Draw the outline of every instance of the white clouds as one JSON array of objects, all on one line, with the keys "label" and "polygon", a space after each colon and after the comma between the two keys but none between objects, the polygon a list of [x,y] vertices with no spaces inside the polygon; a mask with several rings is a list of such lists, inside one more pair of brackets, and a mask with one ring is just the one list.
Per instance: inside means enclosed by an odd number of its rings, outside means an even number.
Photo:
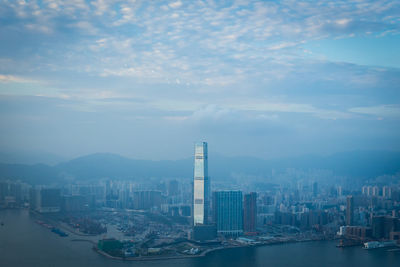
[{"label": "white clouds", "polygon": [[182,6],[182,2],[180,1],[175,1],[177,2],[173,2],[169,4],[169,7],[174,8],[178,8]]},{"label": "white clouds", "polygon": [[42,33],[49,34],[53,32],[52,28],[48,26],[39,24],[26,24],[25,26],[28,30]]},{"label": "white clouds", "polygon": [[[61,14],[66,13],[64,14],[74,15],[75,12],[85,11],[89,11],[89,5],[83,0],[44,0],[43,2],[43,6],[46,6],[49,10],[46,11],[59,12],[61,12]],[[39,1],[32,0],[31,3],[39,3]]]},{"label": "white clouds", "polygon": [[371,115],[380,118],[380,119],[385,118],[395,118],[399,119],[400,117],[400,106],[398,105],[379,105],[379,106],[359,107],[352,108],[348,111],[352,112],[367,115]]},{"label": "white clouds", "polygon": [[137,22],[135,11],[136,12],[135,8],[136,9],[135,5],[130,5],[122,4],[120,8],[120,14],[122,15],[121,19],[118,20],[113,22],[113,25],[116,26],[120,26],[127,23],[133,23]]},{"label": "white clouds", "polygon": [[91,5],[95,7],[95,11],[94,11],[97,16],[101,16],[105,13],[106,13],[109,7],[109,4],[110,2],[106,0],[96,0],[98,1],[93,1],[92,0]]},{"label": "white clouds", "polygon": [[281,43],[268,47],[269,50],[280,50],[286,48],[297,46],[300,43],[288,42],[284,42],[282,43]]},{"label": "white clouds", "polygon": [[28,78],[12,75],[6,75],[0,74],[0,82],[3,83],[33,83],[37,81]]},{"label": "white clouds", "polygon": [[[262,112],[288,112],[309,114],[321,118],[346,118],[350,114],[346,111],[317,109],[310,99],[294,99],[312,84],[316,93],[323,94],[326,84],[333,83],[342,93],[346,87],[351,89],[372,88],[383,81],[383,74],[347,65],[333,67],[324,58],[301,46],[312,40],[365,35],[391,35],[397,33],[400,22],[395,12],[400,5],[393,1],[383,1],[377,4],[376,1],[350,2],[326,1],[315,4],[308,1],[235,1],[231,4],[207,3],[200,1],[147,1],[97,0],[89,1],[79,0],[69,1],[57,0],[33,1],[6,2],[7,8],[14,10],[15,14],[6,13],[3,36],[13,36],[13,32],[21,23],[21,31],[27,35],[26,39],[5,40],[4,48],[13,47],[15,60],[22,66],[21,73],[40,71],[40,75],[47,76],[58,75],[56,79],[63,79],[62,74],[87,76],[90,81],[97,79],[116,80],[117,87],[128,88],[144,84],[148,87],[165,87],[174,92],[175,97],[179,98],[180,94],[220,97],[228,93],[234,98],[248,97],[254,100],[264,97],[287,94],[288,100],[281,103],[258,103],[242,107],[238,106],[225,108]],[[72,81],[66,78],[60,87],[67,88]],[[301,84],[292,84],[295,79],[302,80]],[[4,15],[5,7],[0,7],[0,14]],[[86,83],[82,82],[82,87],[91,87]],[[31,36],[41,32],[44,36]],[[363,95],[361,89],[354,94]],[[288,93],[286,88],[296,88]]]},{"label": "white clouds", "polygon": [[279,103],[275,102],[262,102],[254,100],[250,102],[245,104],[238,104],[228,105],[229,107],[237,110],[246,111],[254,111],[261,112],[269,114],[269,115],[278,113],[309,114],[318,118],[323,119],[335,120],[338,119],[346,119],[351,118],[351,114],[347,112],[342,112],[337,110],[333,110],[317,108],[310,104],[297,103],[283,102]]},{"label": "white clouds", "polygon": [[171,18],[175,18],[174,19],[179,17],[179,14],[177,13],[173,13],[171,16]]},{"label": "white clouds", "polygon": [[337,24],[341,26],[346,26],[351,20],[352,19],[343,18],[345,19],[340,19],[335,21],[336,23]]},{"label": "white clouds", "polygon": [[[157,142],[174,136],[180,145],[184,139],[190,142],[197,138],[207,138],[215,144],[227,142],[227,149],[235,142],[234,149],[246,151],[250,142],[267,145],[256,149],[275,152],[286,146],[288,153],[307,153],[304,149],[296,148],[302,140],[310,141],[300,147],[324,145],[329,138],[337,141],[334,145],[345,139],[349,143],[368,139],[378,127],[381,134],[372,137],[382,140],[394,134],[393,125],[399,121],[400,83],[399,69],[379,68],[327,61],[325,56],[304,45],[316,40],[366,36],[390,38],[399,33],[400,23],[399,17],[400,1],[321,1],[317,2],[292,0],[280,1],[205,1],[49,0],[13,1],[1,1],[0,9],[1,23],[0,94],[8,98],[0,116],[12,122],[8,132],[15,133],[22,128],[20,141],[26,138],[27,122],[17,118],[25,116],[45,116],[52,119],[51,123],[33,126],[44,141],[31,143],[46,147],[55,134],[47,129],[56,128],[64,148],[86,146],[88,135],[95,136],[105,133],[99,144],[111,144],[110,137],[123,132],[128,137],[117,142],[122,148],[136,140],[153,145]],[[271,151],[269,147],[274,143],[278,150]],[[352,133],[356,138],[347,139]],[[35,77],[36,81],[26,77]]]},{"label": "white clouds", "polygon": [[110,76],[131,77],[143,78],[147,79],[152,78],[158,78],[161,76],[160,75],[150,68],[142,68],[144,67],[139,68],[129,67],[130,68],[114,69],[104,69],[104,70],[100,75],[104,77]]},{"label": "white clouds", "polygon": [[261,102],[254,99],[248,99],[240,102],[238,99],[229,99],[231,100],[227,103],[216,101],[219,104],[206,104],[199,102],[187,102],[167,101],[168,104],[158,102],[157,104],[155,103],[149,102],[150,105],[166,112],[175,111],[182,111],[190,113],[190,116],[186,116],[176,115],[180,118],[176,121],[192,120],[197,121],[221,121],[235,123],[235,121],[248,120],[272,120],[274,121],[279,119],[279,114],[296,114],[314,117],[325,120],[329,120],[350,119],[355,117],[351,112],[334,110],[335,109],[325,109],[317,108],[311,104],[307,104],[284,102],[277,103],[275,102]]},{"label": "white clouds", "polygon": [[96,35],[98,32],[97,28],[94,27],[90,22],[86,21],[80,21],[76,23],[71,25],[71,26],[76,27],[84,31],[89,34],[94,35]]},{"label": "white clouds", "polygon": [[235,107],[240,109],[243,110],[253,111],[272,112],[293,112],[308,113],[312,113],[317,111],[314,107],[308,104],[285,103],[267,102],[254,101],[250,103],[236,105],[230,107]]},{"label": "white clouds", "polygon": [[[135,62],[135,68],[141,68],[138,64],[146,64],[154,61],[154,54],[147,51],[155,51],[155,46],[160,43],[163,45],[163,55],[173,55],[180,58],[182,64],[182,57],[191,57],[190,63],[185,62],[185,69],[198,76],[205,75],[205,68],[201,69],[196,62],[207,58],[213,64],[232,59],[243,61],[258,58],[281,59],[283,55],[275,52],[285,49],[285,55],[290,54],[292,58],[300,58],[304,55],[295,49],[310,39],[337,37],[337,27],[341,28],[340,33],[356,34],[366,32],[376,31],[376,29],[367,29],[369,24],[357,25],[352,21],[360,21],[370,17],[374,17],[374,22],[379,23],[379,14],[387,11],[395,5],[386,1],[378,7],[373,1],[367,1],[362,4],[352,3],[338,3],[334,1],[316,5],[305,1],[291,1],[276,3],[258,1],[250,2],[235,2],[222,8],[217,4],[213,5],[200,2],[192,2],[184,4],[180,1],[163,3],[144,1],[99,0],[88,3],[82,0],[67,1],[57,0],[47,0],[41,8],[36,1],[23,2],[18,5],[10,4],[17,12],[23,12],[25,17],[31,17],[30,22],[25,25],[27,29],[48,34],[64,34],[61,29],[66,25],[72,25],[82,33],[92,35],[101,38],[133,40],[122,54],[116,45],[112,46],[90,46],[93,51],[107,54],[108,60],[107,69],[113,69],[120,74],[118,62],[126,60],[126,54],[141,54],[141,60]],[[87,41],[82,36],[70,35],[76,44],[70,48],[82,49]],[[171,57],[158,57],[158,63],[167,73]],[[87,63],[97,65],[97,61]],[[121,31],[120,27],[129,27]],[[389,14],[383,18],[393,17]],[[63,19],[69,22],[63,24]],[[117,62],[110,65],[111,61]],[[337,18],[338,13],[341,17]]]},{"label": "white clouds", "polygon": [[221,119],[226,120],[227,118],[228,117],[232,115],[233,111],[227,108],[220,107],[215,105],[208,105],[206,106],[201,108],[193,112],[192,116],[191,114],[191,119],[198,120],[219,120]]}]

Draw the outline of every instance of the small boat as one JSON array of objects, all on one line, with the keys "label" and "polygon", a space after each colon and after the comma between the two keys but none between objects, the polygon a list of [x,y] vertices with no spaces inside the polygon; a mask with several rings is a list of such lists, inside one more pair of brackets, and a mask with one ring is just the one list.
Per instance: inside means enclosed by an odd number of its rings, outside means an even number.
[{"label": "small boat", "polygon": [[53,228],[51,231],[54,233],[58,234],[59,236],[64,237],[68,236],[68,234],[57,228]]},{"label": "small boat", "polygon": [[370,241],[372,242],[368,242],[364,243],[364,249],[375,249],[389,247],[394,247],[396,246],[396,242],[394,241],[385,241],[381,242],[375,241]]}]

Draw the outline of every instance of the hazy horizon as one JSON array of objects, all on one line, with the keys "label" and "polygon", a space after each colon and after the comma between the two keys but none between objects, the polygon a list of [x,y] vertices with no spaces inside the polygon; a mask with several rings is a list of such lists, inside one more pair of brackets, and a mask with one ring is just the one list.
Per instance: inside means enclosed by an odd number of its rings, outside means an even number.
[{"label": "hazy horizon", "polygon": [[[62,156],[57,154],[40,151],[0,151],[0,163],[11,164],[40,164],[53,165],[81,158],[89,157],[95,155],[113,155],[118,156],[132,160],[164,161],[177,161],[190,159],[194,157],[193,153],[185,155],[179,158],[161,158],[157,159],[141,157],[140,156],[134,157],[118,153],[108,152],[103,151],[84,154],[80,154],[69,156]],[[308,153],[296,155],[262,157],[255,155],[229,155],[215,151],[212,148],[210,158],[242,158],[262,160],[266,161],[273,160],[302,159],[313,157],[321,158],[333,156],[340,154],[350,154],[352,153],[369,154],[376,152],[381,153],[400,153],[400,150],[352,150],[329,153]]]}]

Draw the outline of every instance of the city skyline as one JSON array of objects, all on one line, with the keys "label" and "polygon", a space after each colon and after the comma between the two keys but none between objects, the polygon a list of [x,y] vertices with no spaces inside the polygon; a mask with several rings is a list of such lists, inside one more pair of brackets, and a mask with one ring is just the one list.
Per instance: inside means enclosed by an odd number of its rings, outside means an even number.
[{"label": "city skyline", "polygon": [[[100,171],[93,180],[81,180],[67,172],[63,172],[64,179],[45,182],[23,181],[4,172],[0,175],[0,235],[7,243],[8,253],[14,253],[16,246],[22,247],[25,242],[16,242],[5,234],[9,231],[21,231],[21,226],[15,223],[23,218],[25,227],[38,227],[42,236],[35,238],[35,242],[49,241],[48,234],[61,239],[60,246],[66,246],[71,241],[91,242],[93,251],[115,262],[159,260],[169,261],[177,259],[184,260],[201,257],[209,258],[207,254],[219,255],[217,251],[244,248],[253,250],[260,246],[275,244],[314,242],[318,244],[331,244],[328,251],[333,255],[340,249],[340,254],[352,247],[362,251],[361,246],[368,250],[382,249],[385,254],[379,254],[379,262],[396,263],[391,254],[399,246],[400,234],[400,194],[399,173],[391,175],[383,170],[380,175],[367,178],[354,177],[351,183],[327,170],[311,170],[307,172],[293,168],[270,173],[279,179],[267,176],[256,178],[247,175],[246,179],[217,179],[211,187],[208,170],[208,143],[203,141],[194,144],[194,162],[184,161],[194,167],[193,179],[175,176],[144,179],[117,176],[105,177],[105,172]],[[60,261],[60,257],[49,257],[36,252],[32,259],[40,258],[41,263]],[[240,266],[252,265],[250,256],[246,253]],[[324,257],[323,262],[337,261],[337,257]],[[301,264],[310,262],[309,257],[302,256]],[[1,261],[12,262],[16,260],[3,256]],[[104,164],[110,164],[112,158],[108,157]],[[279,266],[284,265],[284,259],[279,259]],[[351,263],[345,256],[341,261]],[[28,250],[17,250],[25,255]],[[66,169],[75,169],[71,165]],[[83,165],[89,165],[87,160]],[[311,253],[316,253],[315,247]]]}]

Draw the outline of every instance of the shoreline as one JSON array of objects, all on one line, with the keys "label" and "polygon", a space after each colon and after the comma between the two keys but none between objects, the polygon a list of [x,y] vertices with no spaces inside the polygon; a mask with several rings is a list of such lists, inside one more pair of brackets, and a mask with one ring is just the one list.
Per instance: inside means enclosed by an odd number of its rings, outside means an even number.
[{"label": "shoreline", "polygon": [[92,244],[92,249],[99,254],[105,257],[113,260],[124,261],[158,261],[162,260],[183,259],[204,257],[211,253],[215,251],[251,247],[256,247],[278,245],[282,244],[299,243],[318,241],[331,241],[336,239],[334,238],[328,239],[324,238],[316,239],[312,239],[296,240],[292,239],[284,240],[269,240],[262,243],[252,244],[243,244],[233,245],[222,247],[209,248],[202,251],[198,254],[191,255],[187,254],[164,256],[160,255],[150,256],[124,257],[113,256],[104,251],[97,248],[97,244],[95,241],[88,239],[83,239],[86,237],[94,237],[98,235],[91,235],[78,232],[67,225],[63,223],[43,215],[37,212],[29,210],[33,214],[37,217],[44,218],[51,223],[71,234],[76,236],[77,238],[72,239],[69,241],[78,242],[87,242]]},{"label": "shoreline", "polygon": [[87,237],[95,237],[99,235],[93,234],[87,234],[83,233],[78,230],[76,230],[65,223],[54,219],[55,218],[50,218],[50,217],[33,210],[29,210],[30,214],[32,214],[36,217],[38,217],[42,219],[42,220],[46,220],[50,223],[57,226],[57,227],[66,231],[70,233],[78,236]]},{"label": "shoreline", "polygon": [[316,241],[328,241],[335,240],[334,238],[330,239],[323,238],[317,239],[313,239],[295,240],[291,239],[287,240],[269,240],[262,243],[252,244],[241,244],[226,246],[221,246],[213,248],[209,248],[202,251],[198,254],[191,255],[189,254],[173,255],[167,256],[169,255],[161,256],[163,255],[147,256],[127,257],[123,257],[113,256],[104,251],[97,248],[97,244],[94,240],[86,239],[84,238],[94,237],[97,235],[91,235],[78,232],[67,225],[65,225],[61,222],[55,220],[37,212],[30,210],[30,213],[35,215],[35,217],[39,217],[46,220],[69,233],[78,237],[70,240],[70,241],[77,242],[87,242],[92,244],[92,249],[99,254],[105,257],[113,260],[124,261],[155,261],[177,259],[183,259],[204,257],[208,254],[215,251],[233,249],[237,248],[256,247],[276,245],[282,244],[297,243],[309,242]]},{"label": "shoreline", "polygon": [[[186,255],[164,256],[147,256],[129,257],[123,258],[125,257],[118,257],[110,255],[94,246],[92,249],[101,255],[113,260],[128,261],[158,261],[163,260],[180,259],[195,258],[204,257],[208,254],[215,251],[233,249],[240,248],[253,247],[257,247],[277,245],[281,244],[300,243],[308,242],[323,241],[332,241],[336,239],[320,239],[312,240],[308,239],[306,240],[294,240],[278,241],[266,243],[257,244],[222,247],[213,248],[204,250],[200,254],[192,255]],[[86,241],[84,240],[74,240],[77,241]],[[88,240],[87,241],[94,243]]]}]

